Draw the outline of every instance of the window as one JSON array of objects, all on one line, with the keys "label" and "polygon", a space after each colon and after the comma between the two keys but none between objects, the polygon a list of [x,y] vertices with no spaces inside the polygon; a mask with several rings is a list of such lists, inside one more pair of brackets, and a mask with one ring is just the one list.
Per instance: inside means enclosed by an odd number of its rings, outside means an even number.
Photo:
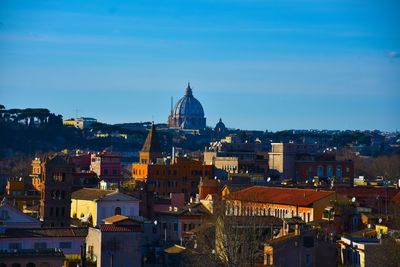
[{"label": "window", "polygon": [[336,176],[337,178],[341,178],[342,176],[342,168],[339,164],[336,169]]},{"label": "window", "polygon": [[53,207],[50,207],[50,216],[53,216]]},{"label": "window", "polygon": [[113,169],[112,172],[113,175],[117,175],[117,170],[115,169]]},{"label": "window", "polygon": [[72,245],[71,242],[60,242],[59,244],[59,248],[62,249],[71,249]]},{"label": "window", "polygon": [[108,169],[104,169],[103,172],[103,174],[108,175],[109,174],[109,170]]},{"label": "window", "polygon": [[47,244],[44,242],[35,242],[34,245],[34,249],[47,249]]},{"label": "window", "polygon": [[9,249],[12,250],[18,250],[22,249],[22,243],[9,243]]},{"label": "window", "polygon": [[308,266],[312,264],[312,260],[311,255],[307,254],[306,253],[305,264]]},{"label": "window", "polygon": [[62,207],[61,210],[61,216],[65,216],[65,207]]},{"label": "window", "polygon": [[56,207],[55,212],[55,216],[59,216],[59,207]]},{"label": "window", "polygon": [[266,254],[266,264],[267,266],[272,265],[271,259],[271,255],[270,254]]},{"label": "window", "polygon": [[36,267],[36,264],[31,262],[29,263],[28,264],[27,262],[26,267]]},{"label": "window", "polygon": [[57,182],[64,182],[65,180],[65,173],[57,172],[58,173],[53,173],[52,176],[52,181]]},{"label": "window", "polygon": [[121,208],[120,207],[116,207],[114,213],[114,215],[121,215]]},{"label": "window", "polygon": [[65,191],[61,191],[61,199],[65,199]]},{"label": "window", "polygon": [[174,231],[178,231],[178,223],[174,223]]},{"label": "window", "polygon": [[307,248],[315,247],[314,246],[314,240],[313,236],[304,236],[303,239],[303,246]]},{"label": "window", "polygon": [[333,175],[333,167],[329,165],[327,168],[327,177],[332,177]]},{"label": "window", "polygon": [[324,170],[323,166],[318,166],[317,169],[317,176],[319,177],[323,177]]}]

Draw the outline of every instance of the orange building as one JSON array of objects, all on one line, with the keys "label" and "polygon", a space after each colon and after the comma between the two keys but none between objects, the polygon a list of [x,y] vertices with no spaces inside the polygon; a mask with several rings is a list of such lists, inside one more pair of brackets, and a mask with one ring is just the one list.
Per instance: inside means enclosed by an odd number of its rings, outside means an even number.
[{"label": "orange building", "polygon": [[11,178],[7,180],[6,186],[6,190],[5,195],[10,203],[14,203],[18,208],[18,209],[23,210],[25,206],[34,206],[38,204],[40,199],[40,195],[30,184],[26,184],[23,178]]},{"label": "orange building", "polygon": [[225,197],[228,204],[228,212],[232,215],[263,216],[274,216],[280,218],[286,218],[299,217],[306,222],[322,219],[323,213],[326,207],[332,204],[331,202],[336,200],[336,193],[331,191],[319,191],[308,189],[286,188],[278,187],[252,186],[232,193]]},{"label": "orange building", "polygon": [[170,193],[184,193],[187,200],[190,196],[195,196],[198,192],[198,186],[201,178],[208,179],[213,176],[213,165],[205,165],[200,161],[177,157],[170,160],[166,160],[162,158],[162,153],[160,150],[159,140],[154,125],[153,125],[147,137],[143,148],[140,152],[140,163],[136,164],[132,164],[132,176],[138,184],[143,183],[151,185],[147,187],[162,195],[166,195]]}]

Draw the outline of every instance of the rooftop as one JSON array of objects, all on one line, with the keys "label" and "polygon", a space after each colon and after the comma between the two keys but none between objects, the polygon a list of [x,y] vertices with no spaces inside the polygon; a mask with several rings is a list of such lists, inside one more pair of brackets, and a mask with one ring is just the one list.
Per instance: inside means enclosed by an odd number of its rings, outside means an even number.
[{"label": "rooftop", "polygon": [[277,187],[255,186],[247,188],[232,193],[227,197],[236,200],[247,201],[252,202],[273,203],[280,204],[293,205],[310,206],[315,202],[327,197],[331,196],[335,194],[335,192],[327,191],[319,191],[308,189],[287,188]]},{"label": "rooftop", "polygon": [[22,229],[20,228],[16,229],[9,228],[5,232],[0,234],[0,238],[30,238],[61,237],[81,237],[83,238],[87,236],[87,228],[40,228]]},{"label": "rooftop", "polygon": [[76,191],[72,193],[71,197],[72,199],[89,200],[93,200],[100,199],[111,193],[116,192],[117,191],[111,190],[105,190],[93,188],[83,188],[81,189]]},{"label": "rooftop", "polygon": [[129,219],[128,217],[121,215],[116,215],[109,217],[102,220],[107,224],[111,224],[123,221]]},{"label": "rooftop", "polygon": [[175,211],[173,207],[172,210],[168,210],[159,212],[159,214],[169,215],[178,216],[200,216],[209,214],[209,211],[205,208],[203,204],[199,203],[195,203],[179,208],[178,207]]},{"label": "rooftop", "polygon": [[164,249],[164,252],[170,254],[178,254],[186,250],[186,248],[175,244],[175,245],[172,246],[168,248]]},{"label": "rooftop", "polygon": [[103,232],[139,232],[141,231],[141,227],[137,225],[124,225],[106,224],[101,224],[99,227],[102,233]]},{"label": "rooftop", "polygon": [[159,139],[154,124],[153,124],[146,138],[145,142],[141,151],[148,152],[159,152],[161,151]]}]

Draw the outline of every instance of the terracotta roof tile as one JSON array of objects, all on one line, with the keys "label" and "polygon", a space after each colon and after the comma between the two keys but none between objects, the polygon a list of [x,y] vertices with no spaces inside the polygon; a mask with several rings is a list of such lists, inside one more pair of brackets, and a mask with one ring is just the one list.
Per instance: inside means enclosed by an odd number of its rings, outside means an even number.
[{"label": "terracotta roof tile", "polygon": [[398,193],[392,198],[392,202],[396,203],[400,203],[400,192]]},{"label": "terracotta roof tile", "polygon": [[24,229],[17,228],[13,229],[7,229],[5,233],[0,235],[1,238],[13,238],[22,237],[26,238],[47,237],[86,237],[88,232],[87,228],[40,228]]},{"label": "terracotta roof tile", "polygon": [[111,224],[101,224],[100,227],[101,232],[140,232],[140,226],[122,226]]},{"label": "terracotta roof tile", "polygon": [[287,188],[279,187],[254,186],[235,192],[234,192],[226,197],[237,200],[270,203],[293,205],[308,206],[319,200],[335,194],[335,192],[327,191],[319,191],[308,189]]},{"label": "terracotta roof tile", "polygon": [[103,219],[104,222],[110,224],[122,221],[129,219],[128,217],[121,215],[116,215]]},{"label": "terracotta roof tile", "polygon": [[72,199],[89,200],[93,200],[100,199],[109,194],[114,192],[116,191],[110,190],[105,190],[93,188],[83,188],[74,192],[73,192],[71,197]]}]

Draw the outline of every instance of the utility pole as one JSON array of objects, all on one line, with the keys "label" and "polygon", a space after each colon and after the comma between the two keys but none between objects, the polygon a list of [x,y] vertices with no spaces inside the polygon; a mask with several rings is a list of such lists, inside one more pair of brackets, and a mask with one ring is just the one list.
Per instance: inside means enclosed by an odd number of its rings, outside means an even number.
[{"label": "utility pole", "polygon": [[86,262],[86,242],[84,242],[81,246],[81,267],[87,267]]}]

